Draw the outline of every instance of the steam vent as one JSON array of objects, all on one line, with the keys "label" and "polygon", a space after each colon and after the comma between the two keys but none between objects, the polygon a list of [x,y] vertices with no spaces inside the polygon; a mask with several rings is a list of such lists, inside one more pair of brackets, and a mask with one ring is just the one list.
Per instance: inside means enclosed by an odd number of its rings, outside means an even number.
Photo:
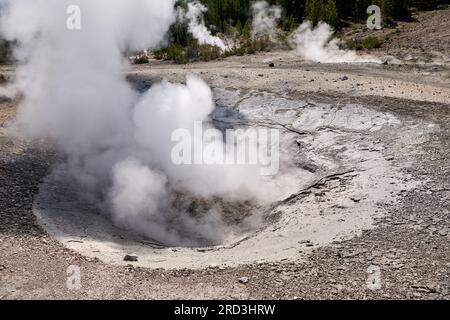
[{"label": "steam vent", "polygon": [[337,240],[342,241],[361,234],[363,230],[373,228],[374,221],[387,213],[378,204],[396,202],[399,194],[417,186],[418,182],[400,169],[392,166],[392,156],[384,145],[394,144],[413,149],[425,134],[431,134],[436,127],[425,123],[413,128],[394,113],[383,110],[379,106],[347,103],[322,103],[288,98],[265,92],[243,92],[235,90],[215,89],[214,97],[217,107],[212,114],[212,122],[222,129],[234,127],[261,128],[261,124],[282,130],[280,174],[266,179],[271,190],[278,190],[271,202],[254,200],[239,202],[216,197],[208,199],[194,198],[181,194],[174,196],[174,207],[180,207],[194,222],[203,223],[202,217],[213,209],[219,215],[220,223],[207,223],[203,226],[215,237],[199,237],[199,229],[179,222],[172,227],[179,236],[174,243],[166,243],[167,237],[158,238],[159,231],[144,235],[135,230],[117,227],[107,212],[98,207],[98,202],[90,203],[88,197],[79,197],[80,191],[67,180],[63,170],[57,171],[46,178],[35,201],[34,212],[47,231],[68,247],[89,257],[97,257],[106,262],[116,264],[128,264],[122,259],[127,253],[140,257],[136,265],[155,268],[201,268],[213,265],[234,266],[259,262],[296,261],[316,247],[328,245]]},{"label": "steam vent", "polygon": [[[306,300],[450,299],[450,0],[385,0],[369,1],[301,0],[283,1],[253,0],[0,0],[0,300],[140,299],[152,302],[152,316],[158,311],[159,299],[175,301],[164,305],[161,319],[214,318],[220,312],[218,305],[185,300],[245,300],[223,305],[225,316],[268,314],[279,320],[291,311],[285,305],[265,300],[291,300],[293,304]],[[314,313],[331,308],[314,308]]]}]

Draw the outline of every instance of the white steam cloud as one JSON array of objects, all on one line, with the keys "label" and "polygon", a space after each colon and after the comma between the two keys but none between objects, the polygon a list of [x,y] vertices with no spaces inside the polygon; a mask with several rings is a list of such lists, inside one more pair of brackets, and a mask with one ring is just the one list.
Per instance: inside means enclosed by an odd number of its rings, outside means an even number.
[{"label": "white steam cloud", "polygon": [[380,63],[380,60],[371,56],[365,55],[362,56],[351,50],[342,49],[341,42],[339,39],[333,39],[334,30],[331,26],[321,21],[314,29],[310,21],[306,21],[294,32],[291,38],[291,42],[294,47],[297,54],[307,60],[324,63]]},{"label": "white steam cloud", "polygon": [[[203,81],[193,77],[188,77],[186,85],[164,82],[156,84],[143,94],[134,90],[124,77],[129,63],[124,57],[125,52],[157,47],[165,39],[167,31],[176,18],[173,0],[134,0],[132,4],[125,0],[1,0],[2,10],[0,29],[2,37],[19,42],[15,55],[23,64],[18,68],[15,86],[24,96],[18,114],[17,125],[30,138],[46,138],[52,140],[67,157],[67,163],[61,169],[75,178],[86,195],[91,195],[110,213],[117,224],[136,230],[159,241],[174,245],[198,244],[192,236],[208,241],[221,241],[230,234],[220,218],[220,208],[212,206],[207,213],[195,218],[186,213],[186,207],[173,205],[188,194],[194,198],[219,196],[234,200],[259,198],[268,199],[270,195],[265,188],[257,167],[235,166],[175,166],[171,160],[171,133],[180,128],[193,132],[194,121],[205,121],[215,108],[210,88]],[[66,7],[76,4],[80,6],[82,14],[82,29],[70,31],[66,27]],[[203,9],[191,3],[190,18]],[[205,30],[192,23],[196,33],[209,35]],[[207,143],[222,147],[223,142],[212,140]]]},{"label": "white steam cloud", "polygon": [[180,21],[187,20],[188,22],[188,29],[194,38],[198,40],[199,44],[203,45],[206,44],[218,47],[224,52],[227,48],[223,40],[216,36],[213,36],[210,31],[205,24],[204,15],[209,9],[198,1],[187,2],[187,11],[180,6],[178,10]]},{"label": "white steam cloud", "polygon": [[[291,44],[295,49],[295,53],[307,60],[324,63],[381,63],[381,60],[369,55],[358,55],[355,51],[351,50],[343,49],[342,41],[338,39],[333,39],[334,30],[331,26],[324,22],[320,22],[315,28],[310,21],[304,21],[290,37]],[[275,5],[271,5],[266,1],[257,1],[252,4],[253,26],[253,38],[268,36],[271,41],[276,41],[276,32],[278,23],[282,15],[282,8]]]},{"label": "white steam cloud", "polygon": [[252,13],[253,17],[252,26],[253,36],[256,38],[263,36],[269,36],[270,40],[275,40],[277,26],[282,14],[282,8],[278,6],[273,6],[269,5],[266,1],[257,1],[252,4]]}]

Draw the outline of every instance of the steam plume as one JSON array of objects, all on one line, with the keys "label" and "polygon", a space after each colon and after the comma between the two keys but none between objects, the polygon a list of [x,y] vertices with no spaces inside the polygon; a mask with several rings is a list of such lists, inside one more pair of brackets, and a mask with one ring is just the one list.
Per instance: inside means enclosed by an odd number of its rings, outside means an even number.
[{"label": "steam plume", "polygon": [[324,63],[359,63],[365,62],[374,63],[380,63],[379,59],[367,55],[361,56],[354,51],[350,50],[341,49],[341,41],[337,39],[332,39],[334,31],[332,27],[322,21],[314,29],[310,21],[307,21],[300,25],[291,37],[291,41],[297,54],[307,60]]},{"label": "steam plume", "polygon": [[210,30],[206,27],[204,19],[204,15],[209,9],[198,1],[187,2],[187,11],[186,11],[180,7],[178,11],[181,18],[181,20],[188,20],[188,29],[194,38],[198,40],[199,44],[208,44],[217,47],[224,51],[228,48],[223,41],[218,37],[211,34]]},{"label": "steam plume", "polygon": [[268,36],[271,40],[275,39],[277,25],[281,17],[282,12],[282,8],[278,6],[273,6],[269,5],[266,1],[257,1],[252,4],[252,11],[253,17],[252,26],[253,36],[257,38],[263,36]]},{"label": "steam plume", "polygon": [[[196,197],[225,196],[230,199],[268,198],[258,168],[239,166],[175,166],[170,159],[170,136],[173,130],[181,128],[192,133],[194,121],[205,121],[214,108],[211,91],[207,84],[196,78],[188,77],[186,85],[161,82],[143,94],[135,91],[126,80],[124,74],[128,66],[125,52],[158,47],[176,16],[173,0],[135,0],[132,4],[125,0],[1,0],[2,12],[0,28],[2,36],[10,40],[16,39],[19,44],[14,56],[23,63],[17,72],[15,87],[25,96],[18,112],[17,125],[28,138],[49,138],[68,158],[67,163],[58,169],[72,176],[85,192],[84,196],[94,197],[101,210],[107,209],[116,223],[168,244],[177,245],[199,244],[191,235],[210,241],[220,241],[229,234],[219,216],[220,210],[213,207],[204,215],[194,218],[186,214],[186,208],[173,206],[180,194],[188,193]],[[67,30],[66,25],[66,7],[76,4],[80,6],[83,18],[81,30]],[[212,140],[204,144],[223,148],[223,142]],[[203,8],[192,4],[190,18]],[[200,27],[194,31],[203,36],[205,31]],[[217,135],[223,134],[216,130]]]}]

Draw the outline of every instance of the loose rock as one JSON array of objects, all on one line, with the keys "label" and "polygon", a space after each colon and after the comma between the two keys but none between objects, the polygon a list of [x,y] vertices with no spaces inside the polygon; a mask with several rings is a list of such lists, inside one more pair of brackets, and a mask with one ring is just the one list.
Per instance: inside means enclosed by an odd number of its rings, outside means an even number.
[{"label": "loose rock", "polygon": [[129,262],[138,262],[138,257],[136,256],[131,255],[127,255],[124,257],[124,261]]},{"label": "loose rock", "polygon": [[243,284],[247,284],[249,282],[249,278],[247,277],[243,277],[239,279],[239,283]]}]

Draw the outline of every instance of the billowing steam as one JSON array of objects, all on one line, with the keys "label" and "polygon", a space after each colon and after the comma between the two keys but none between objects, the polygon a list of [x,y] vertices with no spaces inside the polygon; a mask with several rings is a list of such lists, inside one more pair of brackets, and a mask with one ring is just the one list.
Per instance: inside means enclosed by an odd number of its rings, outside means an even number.
[{"label": "billowing steam", "polygon": [[351,50],[342,49],[341,41],[338,39],[333,39],[334,30],[331,26],[321,21],[314,29],[310,21],[306,21],[292,34],[291,41],[297,54],[307,60],[324,63],[361,63],[365,62],[372,63],[380,63],[379,59],[366,55],[362,56]]},{"label": "billowing steam", "polygon": [[[123,53],[144,48],[156,48],[163,41],[170,26],[175,20],[174,0],[134,0],[132,4],[125,0],[1,0],[2,13],[0,30],[4,38],[18,40],[19,46],[14,55],[23,63],[18,71],[15,85],[24,96],[18,113],[17,126],[30,138],[46,138],[52,140],[67,157],[67,163],[59,169],[74,178],[84,192],[83,196],[93,197],[102,209],[111,213],[114,221],[121,226],[132,228],[148,236],[168,244],[183,245],[198,244],[192,236],[211,241],[220,241],[229,234],[220,217],[220,208],[213,206],[204,214],[195,218],[187,214],[179,199],[218,196],[233,200],[247,200],[256,197],[268,199],[270,195],[265,191],[258,167],[216,165],[176,166],[171,160],[171,136],[174,130],[183,129],[194,136],[194,121],[206,121],[214,108],[211,90],[203,81],[193,77],[188,77],[186,85],[161,82],[142,94],[134,90],[126,80],[124,75],[128,65]],[[80,30],[69,30],[66,26],[66,8],[74,3],[81,8],[82,22]],[[223,143],[218,139],[203,141],[204,147],[223,148]],[[204,9],[191,3],[190,19]],[[192,22],[193,31],[200,36],[206,31]],[[214,134],[221,137],[223,133],[212,128]]]},{"label": "billowing steam", "polygon": [[260,37],[267,36],[272,40],[275,40],[276,32],[278,23],[281,18],[282,12],[282,8],[278,6],[273,5],[269,5],[266,1],[257,1],[252,4],[252,13],[253,17],[252,26],[253,36],[256,38]]},{"label": "billowing steam", "polygon": [[181,21],[186,20],[188,21],[188,29],[194,38],[198,40],[199,44],[203,45],[206,44],[218,47],[224,52],[227,48],[223,40],[216,36],[213,36],[210,31],[205,24],[204,15],[209,9],[198,1],[187,2],[187,12],[181,7],[178,8],[179,18]]},{"label": "billowing steam", "polygon": [[[313,27],[310,21],[304,21],[290,37],[290,42],[296,53],[306,60],[324,63],[382,63],[379,59],[366,55],[362,56],[351,50],[343,49],[342,41],[333,38],[334,31],[332,27],[324,22],[320,22],[316,27]],[[275,5],[271,5],[266,1],[257,1],[252,4],[253,24],[253,38],[268,37],[272,41],[277,42],[276,35],[277,26],[282,15],[282,8]]]}]

